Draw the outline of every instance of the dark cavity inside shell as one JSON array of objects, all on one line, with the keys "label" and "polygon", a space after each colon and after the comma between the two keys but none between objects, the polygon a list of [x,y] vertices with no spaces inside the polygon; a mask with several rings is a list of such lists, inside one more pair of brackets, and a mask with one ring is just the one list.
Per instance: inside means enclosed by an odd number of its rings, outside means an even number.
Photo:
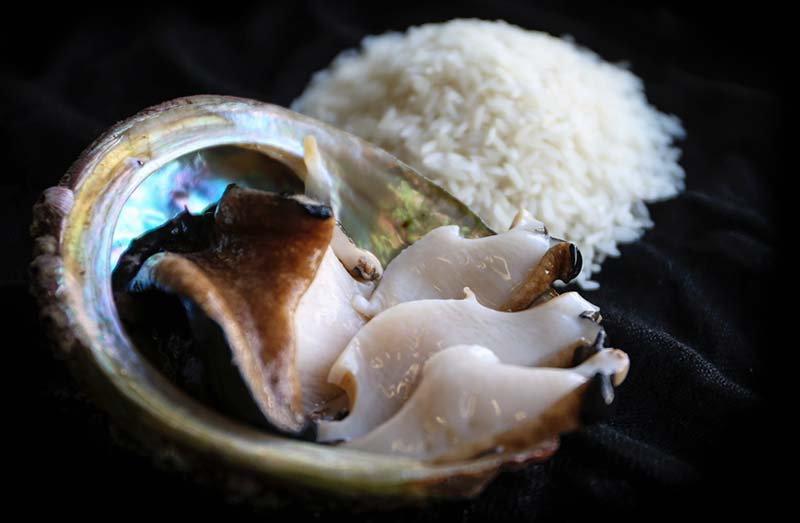
[{"label": "dark cavity inside shell", "polygon": [[221,327],[190,301],[173,294],[154,289],[133,293],[128,293],[128,287],[146,259],[159,252],[184,253],[202,251],[210,245],[211,223],[216,206],[212,206],[198,216],[183,210],[179,215],[133,241],[128,249],[122,254],[112,275],[114,295],[123,325],[139,350],[151,364],[163,373],[168,379],[195,399],[219,412],[239,421],[260,429],[271,429],[270,425],[258,408],[233,361],[233,356]]},{"label": "dark cavity inside shell", "polygon": [[258,428],[269,429],[270,425],[259,410],[233,361],[232,354],[219,325],[207,317],[203,311],[174,295],[154,290],[131,294],[126,291],[128,285],[146,259],[160,252],[190,253],[208,248],[216,203],[230,183],[280,193],[303,193],[304,183],[291,167],[260,152],[236,146],[217,146],[193,152],[168,163],[148,177],[125,203],[114,231],[111,258],[114,296],[124,328],[146,359],[172,382],[195,399],[232,418]]}]

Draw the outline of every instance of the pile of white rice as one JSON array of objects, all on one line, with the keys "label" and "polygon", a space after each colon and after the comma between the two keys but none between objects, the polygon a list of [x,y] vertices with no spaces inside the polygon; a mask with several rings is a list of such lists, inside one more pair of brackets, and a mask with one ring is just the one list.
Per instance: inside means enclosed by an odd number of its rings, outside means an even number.
[{"label": "pile of white rice", "polygon": [[584,268],[578,280],[585,289],[598,286],[590,279],[607,256],[619,256],[618,243],[636,240],[652,223],[644,203],[673,196],[683,188],[684,172],[677,162],[680,152],[671,142],[684,134],[679,119],[660,113],[646,101],[641,80],[624,67],[609,64],[591,52],[562,39],[499,22],[457,20],[411,28],[405,34],[393,33],[364,39],[360,50],[343,52],[327,70],[318,73],[293,108],[342,128],[382,147],[448,189],[499,231],[506,229],[519,208],[525,208],[547,225],[552,235],[575,241],[584,255]]}]

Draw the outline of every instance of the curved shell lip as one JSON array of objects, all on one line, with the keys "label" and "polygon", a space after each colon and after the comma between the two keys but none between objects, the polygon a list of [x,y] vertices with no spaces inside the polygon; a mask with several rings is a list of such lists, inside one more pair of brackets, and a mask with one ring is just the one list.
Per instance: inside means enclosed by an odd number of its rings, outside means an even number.
[{"label": "curved shell lip", "polygon": [[[120,324],[112,294],[109,257],[114,226],[122,206],[136,187],[158,168],[188,152],[223,143],[257,148],[273,147],[272,152],[290,162],[303,150],[291,150],[296,137],[277,145],[269,134],[287,123],[298,135],[313,131],[318,138],[343,141],[356,154],[365,155],[375,165],[401,173],[414,183],[420,175],[378,148],[359,139],[281,107],[240,98],[206,95],[175,99],[150,108],[112,127],[84,151],[57,186],[47,190],[35,207],[31,233],[36,239],[32,266],[32,291],[39,303],[41,314],[60,356],[68,360],[74,374],[92,389],[94,399],[113,415],[114,419],[146,445],[155,438],[193,456],[208,456],[225,467],[339,497],[369,496],[405,500],[476,495],[501,468],[545,459],[556,450],[556,441],[522,453],[489,455],[468,462],[439,465],[298,441],[266,434],[224,418],[186,395],[155,370],[137,351]],[[489,234],[490,230],[478,219],[475,226],[477,235]],[[199,140],[188,140],[188,131],[201,131]],[[453,212],[470,212],[464,207]]]}]

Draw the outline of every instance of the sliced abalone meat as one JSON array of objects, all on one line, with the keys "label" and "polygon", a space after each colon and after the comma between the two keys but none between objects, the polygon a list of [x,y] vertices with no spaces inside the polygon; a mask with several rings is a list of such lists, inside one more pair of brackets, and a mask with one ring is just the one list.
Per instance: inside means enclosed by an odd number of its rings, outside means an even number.
[{"label": "sliced abalone meat", "polygon": [[329,381],[347,392],[350,407],[348,416],[339,421],[321,421],[318,430],[318,438],[323,441],[348,440],[365,434],[387,420],[399,410],[415,389],[422,367],[431,355],[451,345],[474,344],[493,347],[501,362],[529,366],[535,365],[566,366],[571,364],[576,348],[592,344],[598,338],[602,344],[602,329],[594,320],[599,309],[574,292],[566,293],[529,309],[517,312],[500,312],[479,303],[474,294],[467,290],[467,297],[459,300],[423,300],[399,304],[381,313],[364,326],[350,342],[331,368]]},{"label": "sliced abalone meat", "polygon": [[502,363],[496,354],[487,348],[471,345],[449,347],[432,356],[423,366],[421,382],[411,397],[392,418],[367,434],[344,444],[348,447],[381,453],[400,455],[430,461],[445,462],[468,459],[494,449],[513,451],[527,449],[580,426],[583,419],[596,417],[613,399],[613,386],[624,380],[629,364],[627,354],[617,349],[603,349],[577,367],[569,369],[531,368]]},{"label": "sliced abalone meat", "polygon": [[531,218],[522,218],[522,212],[508,231],[496,235],[471,239],[462,237],[456,224],[438,227],[404,250],[388,264],[377,288],[369,299],[358,298],[354,305],[362,314],[371,317],[399,303],[424,299],[453,299],[461,297],[464,286],[470,287],[481,303],[496,310],[509,311],[520,310],[530,305],[532,301],[550,287],[555,280],[569,281],[579,273],[581,268],[580,253],[573,244],[551,238],[542,223]]},{"label": "sliced abalone meat", "polygon": [[348,273],[334,253],[333,247],[328,247],[314,279],[298,303],[294,316],[295,348],[295,365],[302,392],[303,412],[313,414],[324,412],[330,401],[343,394],[343,390],[327,382],[329,370],[341,352],[367,320],[350,306],[354,297],[368,295],[374,288],[373,284],[357,280]]}]

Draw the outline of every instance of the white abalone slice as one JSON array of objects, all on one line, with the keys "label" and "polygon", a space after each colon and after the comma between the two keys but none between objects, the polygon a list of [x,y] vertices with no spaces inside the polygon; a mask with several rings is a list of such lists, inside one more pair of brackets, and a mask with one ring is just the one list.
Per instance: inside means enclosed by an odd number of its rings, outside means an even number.
[{"label": "white abalone slice", "polygon": [[327,382],[328,371],[349,341],[367,320],[354,310],[351,304],[354,296],[367,296],[373,289],[375,284],[354,279],[334,254],[333,248],[329,246],[313,280],[298,304],[294,314],[295,351],[295,365],[302,392],[303,411],[307,413],[319,412],[331,400],[342,394],[341,389]]},{"label": "white abalone slice", "polygon": [[350,407],[350,414],[341,421],[319,422],[318,439],[323,441],[346,440],[363,435],[388,419],[397,412],[416,387],[422,366],[431,355],[449,346],[469,343],[493,347],[502,362],[520,365],[570,366],[576,347],[592,343],[603,330],[593,319],[599,309],[574,292],[566,293],[527,310],[516,312],[500,312],[479,303],[473,293],[468,291],[466,298],[459,300],[424,300],[402,303],[381,313],[364,326],[350,342],[331,368],[329,381],[347,391]]},{"label": "white abalone slice", "polygon": [[624,379],[629,365],[628,356],[616,348],[602,350],[580,365],[571,369],[533,368],[504,364],[490,349],[473,345],[462,345],[448,348],[432,356],[424,365],[420,384],[412,396],[393,417],[364,436],[345,443],[346,447],[440,462],[467,459],[499,447],[505,450],[519,450],[540,444],[561,433],[576,429],[581,423],[582,408],[587,404],[586,394],[599,394],[602,406],[613,401],[613,389],[608,382],[596,392],[586,387],[594,376],[618,384]]},{"label": "white abalone slice", "polygon": [[541,222],[531,219],[524,220],[520,214],[510,230],[493,236],[470,239],[462,237],[456,224],[438,227],[404,250],[387,266],[378,287],[369,299],[357,298],[353,306],[369,318],[399,303],[425,299],[454,299],[460,297],[465,286],[471,289],[482,304],[497,310],[519,310],[526,307],[557,279],[568,281],[580,271],[581,260],[577,248],[572,244],[552,239]]}]

